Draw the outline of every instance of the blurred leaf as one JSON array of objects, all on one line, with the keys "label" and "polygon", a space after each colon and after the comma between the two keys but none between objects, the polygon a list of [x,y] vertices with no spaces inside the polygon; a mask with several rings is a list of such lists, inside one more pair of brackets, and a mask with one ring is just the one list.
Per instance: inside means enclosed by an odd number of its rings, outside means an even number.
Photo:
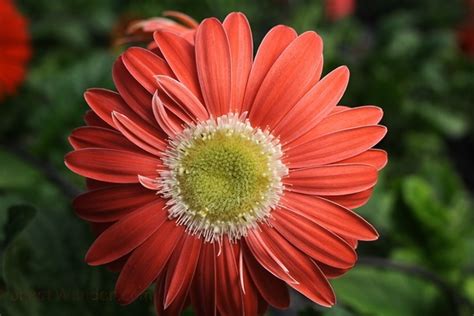
[{"label": "blurred leaf", "polygon": [[26,164],[21,161],[16,157],[0,149],[0,166],[2,166],[0,169],[0,189],[7,189],[20,188],[31,185],[33,183],[39,178],[39,173],[35,170]]},{"label": "blurred leaf", "polygon": [[443,304],[436,311],[433,304],[436,300],[440,300],[440,295],[433,285],[404,274],[392,271],[379,270],[372,268],[358,266],[342,278],[334,280],[333,284],[339,300],[342,304],[349,306],[362,315],[385,316],[396,316],[441,315],[449,315]]}]

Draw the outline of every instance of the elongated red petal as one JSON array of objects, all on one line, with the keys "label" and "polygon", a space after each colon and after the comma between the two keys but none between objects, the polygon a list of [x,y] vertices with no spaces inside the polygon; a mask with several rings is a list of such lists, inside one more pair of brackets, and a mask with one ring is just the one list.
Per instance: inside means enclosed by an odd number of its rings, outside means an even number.
[{"label": "elongated red petal", "polygon": [[284,309],[288,308],[290,301],[289,293],[286,284],[263,268],[256,260],[255,258],[248,248],[245,244],[242,247],[245,264],[249,272],[251,279],[262,297],[272,306],[280,309]]},{"label": "elongated red petal", "polygon": [[183,128],[182,124],[183,122],[174,115],[168,112],[163,103],[157,91],[153,97],[152,106],[153,111],[155,119],[163,130],[169,137],[173,137],[177,134],[181,132]]},{"label": "elongated red petal", "polygon": [[111,149],[88,148],[78,150],[68,153],[65,157],[65,164],[71,170],[80,175],[102,181],[117,183],[138,183],[138,175],[143,175],[151,177],[155,177],[162,168],[162,162],[158,159],[133,152]]},{"label": "elongated red petal", "polygon": [[208,119],[209,115],[206,109],[195,95],[185,86],[181,83],[169,77],[163,76],[158,76],[157,80],[160,86],[167,95],[190,117],[192,121],[204,121]]},{"label": "elongated red petal", "polygon": [[176,245],[185,232],[183,226],[177,226],[175,221],[166,220],[145,242],[136,249],[133,252],[123,268],[117,281],[115,290],[117,299],[120,304],[128,304],[132,302],[148,288],[153,283],[164,268]]},{"label": "elongated red petal", "polygon": [[266,75],[257,93],[250,112],[249,118],[253,125],[263,127],[270,126],[272,129],[282,118],[303,96],[315,83],[314,75],[321,61],[322,41],[320,37],[314,32],[306,32],[294,40],[281,54],[277,59]]},{"label": "elongated red petal", "polygon": [[153,77],[160,75],[173,76],[173,74],[167,63],[163,59],[146,49],[138,47],[132,47],[127,49],[122,56],[122,60],[126,68],[135,79],[152,95],[157,89],[157,84]]},{"label": "elongated red petal", "polygon": [[182,23],[182,24],[191,28],[196,28],[199,24],[197,21],[188,15],[178,11],[166,10],[168,11],[163,11],[163,16],[171,17]]},{"label": "elongated red petal", "polygon": [[231,92],[230,111],[238,113],[241,111],[246,87],[253,60],[253,43],[251,30],[247,19],[243,13],[229,13],[223,23],[229,42],[231,61],[231,71],[232,75],[231,82]]},{"label": "elongated red petal", "polygon": [[289,212],[285,210],[278,209],[271,212],[275,220],[271,222],[277,230],[292,244],[303,252],[314,259],[334,267],[341,268],[349,268],[353,266],[357,258],[355,251],[343,240],[336,235],[320,225],[316,221],[311,221],[305,217],[293,212]]},{"label": "elongated red petal", "polygon": [[340,161],[339,163],[348,163],[367,164],[372,166],[379,170],[383,169],[386,165],[388,161],[388,156],[386,151],[378,149],[371,149],[356,156]]},{"label": "elongated red petal", "polygon": [[[269,271],[279,276],[283,276],[283,279],[292,287],[313,301],[323,306],[332,306],[335,302],[335,297],[332,288],[320,270],[309,257],[294,247],[273,228],[264,226],[261,226],[261,232],[255,230],[251,231],[246,239],[248,246],[261,265]],[[268,256],[268,250],[284,264],[292,278],[288,278],[287,274],[281,268],[275,261],[269,260],[261,260],[262,256]],[[263,253],[258,249],[265,249],[267,254]]]},{"label": "elongated red petal", "polygon": [[182,297],[186,297],[189,291],[199,258],[201,250],[202,241],[194,236],[188,235],[186,234],[182,240],[180,247],[178,246],[180,250],[175,252],[170,259],[169,267],[166,276],[166,283],[165,287],[166,291],[166,295],[163,300],[165,309],[172,304],[175,300],[183,300]]},{"label": "elongated red petal", "polygon": [[329,200],[320,197],[301,194],[290,192],[286,192],[281,199],[282,207],[297,213],[340,235],[361,240],[373,240],[377,239],[378,235],[374,227],[367,222],[360,216],[348,209]]},{"label": "elongated red petal", "polygon": [[112,112],[116,111],[125,115],[133,121],[138,123],[142,128],[147,130],[147,132],[158,137],[163,137],[164,133],[155,127],[156,123],[151,124],[145,121],[129,107],[118,93],[104,89],[88,89],[84,95],[86,101],[91,108],[102,120],[115,129],[115,124],[112,118]]},{"label": "elongated red petal", "polygon": [[[122,60],[122,57],[119,57],[114,64],[112,73],[114,83],[120,95],[130,108],[145,121],[153,125],[153,117],[151,107],[152,94],[147,91],[129,72],[126,68]],[[123,114],[128,116],[127,113],[119,112]]]},{"label": "elongated red petal", "polygon": [[[187,294],[179,297],[175,300],[165,309],[163,302],[163,298],[166,294],[165,277],[164,273],[161,273],[155,283],[154,304],[157,315],[162,316],[169,316],[182,315],[183,310],[189,305],[189,297]],[[166,269],[170,268],[170,263],[168,263]],[[178,249],[176,247],[174,254]]]},{"label": "elongated red petal", "polygon": [[74,149],[93,148],[104,148],[142,152],[134,144],[130,142],[122,135],[118,132],[109,128],[87,126],[75,129],[71,134],[68,139],[70,143]]},{"label": "elongated red petal", "polygon": [[311,89],[284,117],[275,128],[273,134],[281,136],[284,143],[288,143],[309,131],[321,121],[337,104],[341,98],[347,86],[349,78],[349,71],[347,67],[341,66],[326,76]]},{"label": "elongated red petal", "polygon": [[204,243],[201,248],[201,253],[196,270],[190,294],[192,303],[196,313],[199,316],[217,316],[216,299],[216,286],[217,282],[216,275],[217,272],[216,267],[216,257],[217,253],[215,250],[215,243]]},{"label": "elongated red petal", "polygon": [[243,315],[242,297],[240,281],[238,269],[237,258],[234,252],[233,246],[228,239],[229,238],[224,237],[221,247],[221,252],[216,259],[216,269],[217,275],[216,289],[217,295],[215,300],[221,314],[228,315],[232,314],[239,315]]},{"label": "elongated red petal", "polygon": [[252,281],[251,276],[245,263],[243,256],[243,249],[244,243],[239,243],[240,250],[238,255],[239,267],[239,275],[241,284],[242,294],[243,311],[243,315],[258,315],[258,305],[261,298],[256,287]]},{"label": "elongated red petal", "polygon": [[296,32],[292,28],[282,25],[278,25],[273,28],[267,33],[258,49],[249,77],[245,93],[242,112],[249,111],[254,101],[256,95],[263,81],[269,70],[280,55],[297,36]]},{"label": "elongated red petal", "polygon": [[197,73],[194,46],[191,44],[184,38],[172,32],[164,31],[158,31],[154,33],[154,39],[176,77],[181,82],[199,99],[202,100],[202,96]]},{"label": "elongated red petal", "polygon": [[88,110],[84,116],[84,121],[86,124],[87,125],[93,127],[98,127],[109,128],[111,127],[96,114],[91,110]]},{"label": "elongated red petal", "polygon": [[330,196],[350,194],[363,191],[373,187],[377,181],[377,170],[373,167],[368,165],[354,164],[337,164],[325,166],[315,167],[304,169],[291,170],[289,178],[283,181],[288,184],[287,190],[302,193],[317,195],[323,195]]},{"label": "elongated red petal", "polygon": [[316,262],[316,263],[321,270],[325,276],[326,278],[331,279],[336,278],[341,276],[350,270],[351,269],[343,269],[337,268],[330,266],[324,264],[320,262]]},{"label": "elongated red petal", "polygon": [[222,24],[216,18],[208,18],[203,21],[197,30],[195,41],[196,65],[200,85],[205,104],[210,114],[217,117],[228,113],[230,108],[231,78],[231,69],[230,50],[228,40]]},{"label": "elongated red petal", "polygon": [[383,115],[382,109],[374,106],[362,106],[355,108],[345,108],[341,111],[336,112],[332,112],[324,118],[310,130],[305,134],[300,137],[294,139],[289,146],[293,148],[309,142],[324,135],[347,129],[371,125],[375,125],[379,123]]},{"label": "elongated red petal", "polygon": [[114,122],[116,127],[129,141],[133,143],[140,148],[154,155],[158,156],[162,156],[163,152],[167,146],[166,142],[145,130],[138,124],[126,116],[118,112],[113,112],[112,114]]},{"label": "elongated red petal", "polygon": [[136,115],[127,105],[120,95],[118,93],[105,89],[101,89],[96,88],[87,90],[84,94],[84,98],[92,110],[105,122],[112,127],[115,128],[115,126],[112,120],[112,112],[117,111],[131,116]]},{"label": "elongated red petal", "polygon": [[86,255],[85,259],[88,264],[93,266],[100,265],[111,262],[129,253],[139,246],[161,226],[167,219],[167,213],[163,208],[165,204],[164,200],[159,199],[146,205],[118,221],[106,230],[94,241]]},{"label": "elongated red petal", "polygon": [[359,192],[351,194],[336,196],[323,196],[323,197],[343,206],[351,209],[360,207],[366,204],[370,198],[373,191],[373,188],[371,188],[366,190]]},{"label": "elongated red petal", "polygon": [[77,197],[73,203],[76,214],[83,219],[93,222],[113,222],[119,220],[128,214],[144,205],[149,203],[159,198],[155,192],[146,189],[139,185],[133,184],[121,185],[103,188],[87,192]]},{"label": "elongated red petal", "polygon": [[384,126],[374,125],[354,128],[340,131],[325,135],[298,147],[288,149],[288,156],[287,165],[291,168],[297,168],[319,166],[338,162],[358,155],[368,150],[378,143],[385,135],[387,130]]}]

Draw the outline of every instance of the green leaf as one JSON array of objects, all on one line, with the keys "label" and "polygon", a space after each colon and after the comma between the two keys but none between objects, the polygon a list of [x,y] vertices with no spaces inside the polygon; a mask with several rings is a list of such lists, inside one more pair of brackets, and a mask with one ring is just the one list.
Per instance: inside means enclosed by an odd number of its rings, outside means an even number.
[{"label": "green leaf", "polygon": [[0,169],[0,189],[14,189],[23,188],[28,186],[36,182],[40,177],[39,173],[23,162],[16,157],[6,152],[7,151],[0,150],[0,165],[2,166]]},{"label": "green leaf", "polygon": [[416,278],[412,276],[393,271],[382,270],[363,266],[358,266],[342,278],[334,280],[333,284],[335,288],[339,302],[352,308],[361,315],[388,316],[449,315],[444,309],[445,305],[438,306],[437,312],[432,309],[438,299],[442,304],[446,303],[440,297],[438,290],[431,284]]}]

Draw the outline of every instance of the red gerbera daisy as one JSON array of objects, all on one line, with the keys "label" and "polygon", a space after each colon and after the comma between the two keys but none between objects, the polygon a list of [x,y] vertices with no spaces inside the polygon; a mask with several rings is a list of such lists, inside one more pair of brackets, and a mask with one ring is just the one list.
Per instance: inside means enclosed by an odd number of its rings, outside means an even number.
[{"label": "red gerbera daisy", "polygon": [[335,296],[327,279],[342,275],[355,264],[357,240],[376,240],[378,236],[374,228],[350,209],[363,205],[369,198],[377,179],[377,172],[386,165],[387,155],[383,150],[370,149],[384,137],[386,128],[378,124],[382,117],[382,110],[374,106],[351,108],[337,105],[348,83],[349,73],[345,66],[336,69],[320,80],[322,69],[322,40],[314,31],[299,35],[291,28],[280,24],[266,34],[253,60],[252,35],[246,17],[240,13],[231,13],[223,23],[214,18],[205,19],[197,29],[194,45],[178,34],[167,31],[156,31],[154,37],[163,58],[143,48],[130,48],[115,62],[113,76],[118,92],[101,89],[87,90],[85,97],[92,110],[86,116],[87,126],[75,130],[69,138],[74,150],[65,157],[66,165],[73,171],[87,178],[90,191],[78,197],[74,204],[78,215],[89,222],[102,223],[106,227],[87,252],[86,261],[91,265],[110,264],[120,272],[116,287],[116,296],[120,303],[129,304],[155,282],[155,305],[159,315],[178,315],[187,304],[192,304],[198,315],[261,315],[267,307],[285,308],[289,305],[288,285],[320,305],[329,306],[335,304]]},{"label": "red gerbera daisy", "polygon": [[130,42],[143,42],[150,43],[148,47],[151,49],[156,47],[156,44],[153,40],[153,33],[160,30],[170,31],[182,36],[192,43],[193,43],[196,29],[198,26],[198,22],[191,17],[181,12],[173,11],[163,11],[163,17],[154,17],[149,19],[136,21],[132,22],[126,31],[126,36],[119,41],[119,44]]},{"label": "red gerbera daisy", "polygon": [[30,57],[31,51],[26,21],[23,16],[19,13],[11,0],[1,0],[0,3],[0,88],[0,100],[6,96],[14,93],[21,82],[24,80],[26,64]]}]

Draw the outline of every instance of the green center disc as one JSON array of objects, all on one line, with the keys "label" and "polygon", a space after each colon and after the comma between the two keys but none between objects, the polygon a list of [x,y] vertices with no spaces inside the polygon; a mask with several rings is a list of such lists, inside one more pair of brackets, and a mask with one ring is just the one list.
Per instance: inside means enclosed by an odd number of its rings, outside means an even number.
[{"label": "green center disc", "polygon": [[191,146],[187,149],[178,166],[177,177],[179,189],[183,200],[196,215],[208,219],[211,223],[220,222],[232,222],[244,216],[254,214],[254,209],[259,206],[268,191],[271,184],[271,178],[269,174],[269,158],[262,150],[260,145],[243,136],[220,130],[205,138],[195,138]]}]

